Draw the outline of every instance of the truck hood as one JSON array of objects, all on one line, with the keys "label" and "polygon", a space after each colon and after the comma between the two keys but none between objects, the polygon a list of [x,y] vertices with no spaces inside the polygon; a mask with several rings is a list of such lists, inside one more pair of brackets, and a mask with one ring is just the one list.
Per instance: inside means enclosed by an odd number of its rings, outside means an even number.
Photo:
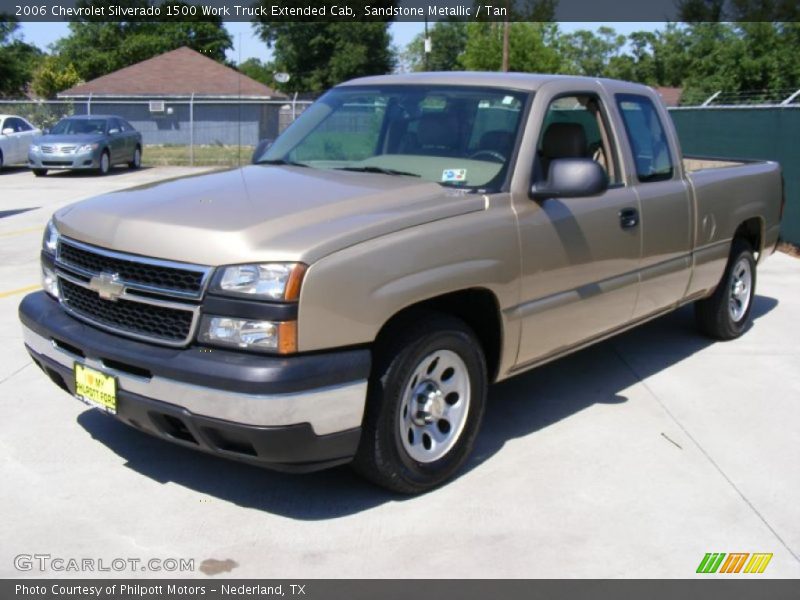
[{"label": "truck hood", "polygon": [[63,235],[105,248],[159,258],[213,266],[258,261],[299,261],[310,263],[340,249],[405,228],[484,209],[485,197],[411,177],[282,166],[252,165],[247,167],[173,179],[91,198],[63,208],[55,214],[56,226]]}]

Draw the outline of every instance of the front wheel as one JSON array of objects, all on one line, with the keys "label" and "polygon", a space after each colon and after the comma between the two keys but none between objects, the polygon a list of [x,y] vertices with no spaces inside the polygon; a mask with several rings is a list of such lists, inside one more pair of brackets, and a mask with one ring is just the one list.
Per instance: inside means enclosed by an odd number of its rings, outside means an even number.
[{"label": "front wheel", "polygon": [[98,173],[101,175],[107,175],[110,170],[110,156],[108,150],[104,150],[101,156],[99,164]]},{"label": "front wheel", "polygon": [[33,172],[36,177],[43,177],[47,175],[47,170],[45,169],[33,169]]},{"label": "front wheel", "polygon": [[128,166],[132,169],[139,169],[141,166],[141,155],[142,157],[141,149],[138,145],[135,149],[132,159]]},{"label": "front wheel", "polygon": [[445,315],[430,314],[385,336],[388,341],[376,349],[375,363],[370,383],[361,442],[353,466],[369,480],[392,491],[410,494],[424,492],[448,480],[467,460],[471,452],[483,418],[487,388],[487,378],[485,360],[480,344],[472,330],[461,320]]},{"label": "front wheel", "polygon": [[695,314],[697,325],[701,332],[715,339],[728,340],[739,337],[749,325],[756,283],[756,264],[752,248],[749,243],[741,239],[736,239],[733,243],[730,257],[721,281],[713,295],[695,303]]}]

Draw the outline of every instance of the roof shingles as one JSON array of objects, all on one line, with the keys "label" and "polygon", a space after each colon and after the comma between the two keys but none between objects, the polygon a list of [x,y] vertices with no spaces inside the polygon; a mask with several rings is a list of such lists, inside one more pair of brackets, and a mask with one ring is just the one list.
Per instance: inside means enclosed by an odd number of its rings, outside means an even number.
[{"label": "roof shingles", "polygon": [[262,97],[283,98],[284,95],[234,70],[187,47],[181,47],[73,87],[58,94],[59,97],[115,96],[120,97],[147,97],[194,96]]}]

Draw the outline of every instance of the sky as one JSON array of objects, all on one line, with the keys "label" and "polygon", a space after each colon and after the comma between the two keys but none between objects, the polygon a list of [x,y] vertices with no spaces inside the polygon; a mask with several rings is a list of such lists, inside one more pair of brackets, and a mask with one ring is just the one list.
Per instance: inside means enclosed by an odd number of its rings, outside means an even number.
[{"label": "sky", "polygon": [[[254,34],[251,23],[247,22],[226,22],[225,26],[233,37],[234,47],[226,57],[235,63],[253,57],[265,60],[269,59],[269,51],[264,43]],[[67,36],[69,32],[67,23],[59,22],[22,22],[20,30],[24,40],[37,46],[46,51],[51,44],[60,38]],[[619,33],[626,35],[634,31],[646,30],[651,32],[664,24],[655,22],[612,22],[608,23],[590,22],[560,22],[560,26],[563,31],[570,32],[580,29],[594,30],[601,26],[613,27]],[[402,49],[419,33],[423,32],[424,24],[420,22],[403,22],[390,25],[394,45]]]}]

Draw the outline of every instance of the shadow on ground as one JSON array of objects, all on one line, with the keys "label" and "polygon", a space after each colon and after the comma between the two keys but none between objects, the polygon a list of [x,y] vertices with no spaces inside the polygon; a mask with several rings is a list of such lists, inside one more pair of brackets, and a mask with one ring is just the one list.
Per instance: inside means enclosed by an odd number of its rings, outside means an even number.
[{"label": "shadow on ground", "polygon": [[[628,401],[622,392],[640,380],[668,368],[714,343],[696,333],[691,306],[680,310],[604,342],[496,385],[490,389],[488,411],[474,453],[463,472],[468,472],[501,450],[508,440],[531,434],[598,403],[620,404]],[[128,467],[158,482],[172,482],[235,504],[302,520],[330,519],[363,511],[389,501],[401,501],[405,498],[384,491],[361,480],[346,467],[305,475],[281,474],[199,453],[144,434],[94,410],[79,415],[78,421],[93,437],[127,461]],[[779,302],[770,297],[756,296],[752,312],[754,321],[773,310]],[[626,357],[648,353],[649,371],[634,373]]]}]

